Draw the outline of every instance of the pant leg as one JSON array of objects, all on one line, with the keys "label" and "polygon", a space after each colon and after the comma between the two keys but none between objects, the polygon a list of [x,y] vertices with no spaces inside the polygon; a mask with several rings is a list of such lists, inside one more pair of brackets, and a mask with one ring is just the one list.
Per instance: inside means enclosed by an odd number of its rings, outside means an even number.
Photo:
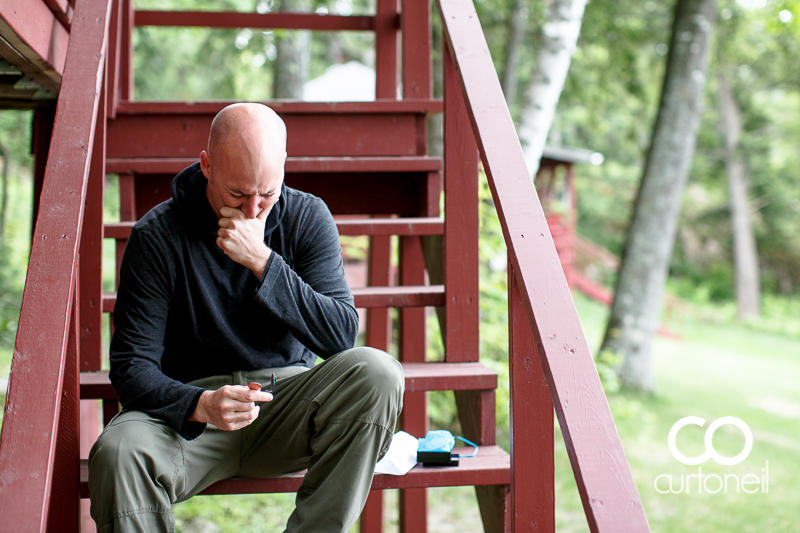
[{"label": "pant leg", "polygon": [[338,354],[307,372],[278,382],[274,400],[262,405],[259,419],[243,431],[244,437],[242,468],[236,475],[247,477],[263,477],[280,475],[308,468],[308,472],[297,494],[296,507],[287,524],[287,532],[298,533],[306,532],[325,533],[346,532],[359,516],[368,495],[376,462],[388,450],[398,414],[402,408],[404,381],[401,365],[386,353],[370,348],[356,348]]},{"label": "pant leg", "polygon": [[241,434],[237,432],[226,432],[210,426],[196,439],[186,441],[164,422],[139,411],[126,411],[115,417],[105,429],[91,450],[89,458],[89,486],[92,517],[96,522],[99,533],[139,532],[146,533],[174,532],[174,518],[171,505],[188,498],[216,481],[231,477],[238,468],[241,448]]}]

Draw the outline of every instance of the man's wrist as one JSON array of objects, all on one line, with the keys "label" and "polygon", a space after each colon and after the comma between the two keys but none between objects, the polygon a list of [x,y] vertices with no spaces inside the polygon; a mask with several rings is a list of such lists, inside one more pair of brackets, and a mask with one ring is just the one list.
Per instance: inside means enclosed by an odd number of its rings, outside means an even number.
[{"label": "man's wrist", "polygon": [[265,254],[260,254],[249,268],[260,281],[262,279],[272,253],[272,251],[268,246],[264,245]]},{"label": "man's wrist", "polygon": [[189,417],[189,421],[192,422],[207,423],[206,417],[203,415],[204,405],[211,393],[211,391],[204,391],[199,398],[194,410],[191,416]]}]

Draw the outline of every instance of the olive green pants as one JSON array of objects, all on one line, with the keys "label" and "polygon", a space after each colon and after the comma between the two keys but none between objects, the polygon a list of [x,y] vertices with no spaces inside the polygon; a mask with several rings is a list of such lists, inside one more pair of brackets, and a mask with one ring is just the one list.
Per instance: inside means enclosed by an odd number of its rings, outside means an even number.
[{"label": "olive green pants", "polygon": [[368,495],[376,462],[388,450],[402,403],[404,380],[401,365],[386,353],[369,348],[356,348],[341,353],[307,371],[294,367],[271,369],[203,379],[193,383],[211,390],[227,384],[268,383],[271,372],[279,375],[273,401],[261,404],[259,418],[250,425],[238,431],[224,431],[210,425],[199,437],[188,442],[162,421],[139,411],[123,411],[111,421],[93,446],[89,458],[89,484],[92,514],[100,532],[171,532],[175,530],[171,505],[189,498],[215,482],[234,476],[251,478],[276,477],[309,468],[296,497],[296,508],[288,520],[286,532],[346,532],[359,516]]}]

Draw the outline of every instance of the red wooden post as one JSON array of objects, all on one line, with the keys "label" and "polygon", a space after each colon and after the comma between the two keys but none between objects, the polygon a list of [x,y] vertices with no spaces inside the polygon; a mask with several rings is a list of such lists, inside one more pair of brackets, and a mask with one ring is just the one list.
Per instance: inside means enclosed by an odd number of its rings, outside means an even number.
[{"label": "red wooden post", "polygon": [[[102,271],[103,215],[105,171],[106,127],[107,104],[109,81],[109,70],[107,61],[106,78],[98,106],[93,150],[86,196],[80,252],[80,336],[81,346],[79,363],[81,371],[101,371],[102,348],[101,344],[102,330]],[[90,450],[100,433],[100,403],[96,400],[80,401],[80,458],[87,458]],[[81,522],[81,533],[88,533],[96,530],[95,525],[89,513],[89,502],[83,499],[80,504]],[[112,24],[114,16],[112,11]]]},{"label": "red wooden post", "polygon": [[449,50],[445,46],[443,62],[444,76],[444,166],[445,210],[444,268],[446,299],[446,318],[447,333],[444,340],[446,360],[451,361],[477,361],[479,357],[479,297],[478,274],[478,154],[454,64]]},{"label": "red wooden post", "polygon": [[[426,308],[404,308],[400,310],[400,353],[402,362],[424,362],[426,358]],[[427,492],[425,488],[400,490],[400,531],[406,533],[424,533],[427,529]],[[424,285],[426,280],[423,254],[419,237],[400,237],[400,267],[401,285]],[[401,417],[403,430],[418,438],[424,436],[428,429],[427,404],[427,392],[406,392],[404,399],[404,405]]]},{"label": "red wooden post", "polygon": [[119,178],[120,218],[121,221],[133,221],[137,220],[137,215],[135,207],[135,176],[130,173],[120,173]]},{"label": "red wooden post", "polygon": [[116,112],[119,100],[120,92],[120,69],[122,45],[123,19],[122,0],[113,0],[112,11],[109,28],[109,42],[107,68],[107,116],[112,119],[116,117]]},{"label": "red wooden post", "polygon": [[526,531],[555,532],[555,507],[554,422],[552,401],[539,358],[535,341],[513,269],[513,265],[509,261],[508,272],[509,340],[510,402],[511,424],[513,430],[511,434],[511,512],[513,531]]},{"label": "red wooden post", "polygon": [[116,0],[121,3],[122,19],[120,47],[119,80],[119,100],[133,100],[134,96],[134,70],[133,47],[133,32],[135,21],[134,0]]},{"label": "red wooden post", "polygon": [[377,0],[375,26],[376,66],[376,98],[396,99],[398,95],[398,67],[399,9],[398,0]]},{"label": "red wooden post", "polygon": [[401,19],[402,33],[403,63],[402,63],[403,95],[405,99],[427,99],[432,97],[432,66],[431,53],[432,33],[430,20],[431,8],[430,0],[402,0],[402,15]]},{"label": "red wooden post", "polygon": [[80,429],[79,410],[80,397],[79,392],[80,326],[79,320],[80,310],[80,283],[76,278],[74,287],[70,313],[67,350],[63,378],[60,408],[58,416],[56,442],[51,491],[49,498],[49,512],[47,516],[47,532],[78,533],[80,525],[79,470],[80,449],[79,436]]},{"label": "red wooden post", "polygon": [[[390,286],[391,256],[391,236],[371,236],[368,254],[368,286]],[[388,352],[392,333],[390,309],[384,308],[371,308],[367,310],[366,345],[383,350]],[[360,527],[361,533],[378,533],[382,532],[383,512],[383,492],[379,490],[373,490],[370,494],[361,515]]]}]

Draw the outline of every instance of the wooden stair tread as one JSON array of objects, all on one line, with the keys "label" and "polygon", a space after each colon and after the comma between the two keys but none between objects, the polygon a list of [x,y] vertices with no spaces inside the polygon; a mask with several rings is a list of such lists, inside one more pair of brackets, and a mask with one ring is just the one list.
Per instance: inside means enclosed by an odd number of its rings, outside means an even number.
[{"label": "wooden stair tread", "polygon": [[[421,156],[379,156],[375,157],[287,157],[285,170],[288,174],[311,173],[374,172],[388,172],[392,173],[409,172],[437,172],[442,170],[442,162],[440,158]],[[198,161],[198,157],[118,157],[106,159],[106,172],[111,173],[158,174],[175,174]]]},{"label": "wooden stair tread", "polygon": [[[413,113],[418,114],[441,113],[443,109],[443,99],[406,99],[402,100],[386,99],[379,99],[374,101],[352,102],[306,102],[294,100],[272,100],[262,102],[276,111],[279,115],[286,114],[352,114],[375,113]],[[187,102],[181,101],[140,101],[120,100],[117,109],[117,115],[166,114],[209,114],[214,116],[221,110],[229,105],[240,102],[240,100],[223,100]]]},{"label": "wooden stair tread", "polygon": [[[474,457],[461,459],[459,467],[424,467],[420,463],[404,476],[377,474],[373,477],[372,490],[452,486],[491,485],[510,485],[510,456],[500,446],[479,446],[478,454]],[[299,472],[284,477],[267,479],[232,478],[215,483],[199,494],[205,495],[295,492],[300,486],[305,472]],[[80,488],[81,498],[88,498],[88,460],[80,460]],[[472,448],[455,448],[455,452],[466,454],[471,453]]]},{"label": "wooden stair tread", "polygon": [[[335,219],[336,225],[340,235],[360,236],[358,235],[385,236],[395,235],[404,236],[441,235],[444,231],[444,219],[437,217],[423,217],[413,218],[407,217],[405,218],[381,218],[369,219],[365,218],[351,219]],[[124,240],[128,239],[132,228],[135,222],[105,223],[103,237]]]},{"label": "wooden stair tread", "polygon": [[[445,291],[443,285],[424,285],[426,286],[367,287],[351,289],[354,299],[356,308],[393,308],[416,307],[436,307],[445,305]],[[102,300],[102,312],[112,313],[116,302],[116,293],[104,293]]]},{"label": "wooden stair tread", "polygon": [[[497,389],[497,373],[477,362],[451,363],[432,362],[428,363],[418,362],[410,363],[401,363],[404,368],[406,392],[418,392],[436,390],[484,390]],[[110,383],[107,370],[97,372],[80,372],[80,398],[85,399],[92,399],[115,400],[117,397]]]}]

